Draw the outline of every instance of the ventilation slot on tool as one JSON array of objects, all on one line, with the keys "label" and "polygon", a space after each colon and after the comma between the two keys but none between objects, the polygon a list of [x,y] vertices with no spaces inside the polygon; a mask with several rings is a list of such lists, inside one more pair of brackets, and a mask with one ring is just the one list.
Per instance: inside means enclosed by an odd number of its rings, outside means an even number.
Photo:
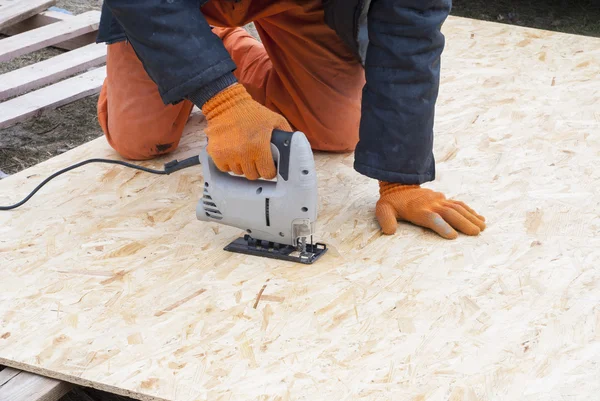
[{"label": "ventilation slot on tool", "polygon": [[222,220],[223,217],[221,213],[218,209],[212,198],[209,193],[205,186],[204,193],[202,199],[203,204],[206,215],[208,217],[219,220]]},{"label": "ventilation slot on tool", "polygon": [[270,212],[269,208],[270,200],[271,199],[267,198],[265,200],[265,210],[266,222],[266,226],[270,226],[270,216],[269,214]]}]

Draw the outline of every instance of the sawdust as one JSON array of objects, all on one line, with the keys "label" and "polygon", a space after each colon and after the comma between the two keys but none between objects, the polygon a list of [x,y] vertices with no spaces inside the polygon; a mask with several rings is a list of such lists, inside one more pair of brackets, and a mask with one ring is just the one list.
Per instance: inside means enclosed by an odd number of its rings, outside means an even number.
[{"label": "sawdust", "polygon": [[88,141],[96,138],[102,134],[97,121],[96,112],[97,95],[67,105],[38,117],[5,129],[0,130],[0,169],[7,174],[13,174],[47,159],[67,151]]},{"label": "sawdust", "polygon": [[73,13],[73,14],[77,14],[92,10],[101,10],[102,0],[58,0],[56,7],[63,8]]}]

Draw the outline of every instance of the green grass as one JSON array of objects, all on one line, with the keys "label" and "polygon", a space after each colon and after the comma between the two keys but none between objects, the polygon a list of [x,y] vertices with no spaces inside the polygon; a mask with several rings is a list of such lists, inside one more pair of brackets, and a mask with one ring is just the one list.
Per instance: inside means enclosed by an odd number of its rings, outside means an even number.
[{"label": "green grass", "polygon": [[498,0],[494,1],[486,0],[455,0],[453,6],[453,15],[543,29],[582,35],[600,37],[600,0]]}]

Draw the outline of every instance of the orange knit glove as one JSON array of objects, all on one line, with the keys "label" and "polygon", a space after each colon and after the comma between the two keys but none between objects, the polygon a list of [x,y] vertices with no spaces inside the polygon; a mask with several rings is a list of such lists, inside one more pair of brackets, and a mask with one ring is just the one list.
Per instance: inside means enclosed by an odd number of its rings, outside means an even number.
[{"label": "orange knit glove", "polygon": [[270,110],[252,99],[246,90],[241,84],[237,83],[219,93],[205,103],[202,109],[208,123],[206,131],[208,139],[207,151],[216,165],[221,171],[244,175],[251,180],[255,180],[261,177],[272,180],[276,175],[276,168],[274,163],[270,146],[272,131],[276,129],[287,131],[293,131],[284,117]]},{"label": "orange knit glove", "polygon": [[376,216],[384,234],[392,234],[396,232],[398,219],[410,222],[417,225],[429,228],[447,239],[455,239],[458,235],[456,230],[468,235],[475,236],[485,229],[485,218],[477,213],[464,203],[459,201],[449,200],[441,193],[422,188],[417,185],[403,185],[395,183],[380,182],[380,199],[377,203],[376,210]]}]

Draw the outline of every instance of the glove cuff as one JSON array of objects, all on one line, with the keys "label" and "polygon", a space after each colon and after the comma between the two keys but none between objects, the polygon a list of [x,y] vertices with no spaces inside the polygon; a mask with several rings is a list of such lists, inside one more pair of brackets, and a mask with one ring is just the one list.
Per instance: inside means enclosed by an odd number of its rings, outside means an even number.
[{"label": "glove cuff", "polygon": [[215,115],[219,114],[223,111],[228,110],[247,100],[253,100],[242,84],[235,83],[214,96],[203,105],[201,109],[208,121]]},{"label": "glove cuff", "polygon": [[235,77],[232,73],[226,73],[221,77],[202,87],[196,91],[188,95],[187,98],[200,108],[202,108],[206,102],[228,87],[238,82]]},{"label": "glove cuff", "polygon": [[379,188],[380,196],[383,196],[392,192],[395,192],[403,190],[410,189],[420,188],[420,186],[418,185],[405,185],[398,183],[394,183],[382,181],[379,181]]}]

